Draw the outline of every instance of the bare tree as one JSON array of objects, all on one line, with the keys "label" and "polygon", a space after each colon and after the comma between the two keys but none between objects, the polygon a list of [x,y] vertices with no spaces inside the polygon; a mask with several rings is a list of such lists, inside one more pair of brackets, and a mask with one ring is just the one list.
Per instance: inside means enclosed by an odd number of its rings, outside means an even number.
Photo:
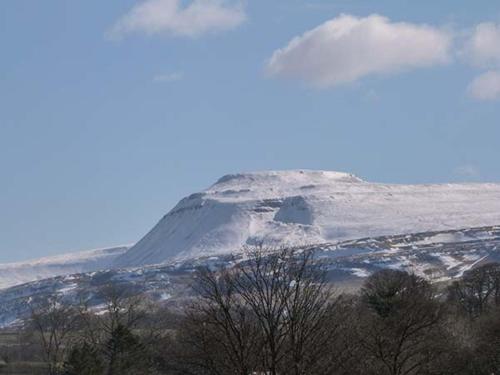
[{"label": "bare tree", "polygon": [[[233,267],[217,270],[199,269],[196,287],[202,299],[196,303],[188,317],[189,324],[197,326],[197,337],[194,341],[200,352],[204,351],[205,365],[212,368],[211,373],[216,374],[234,373],[243,374],[258,372],[274,375],[281,374],[292,374],[331,373],[331,368],[322,359],[335,336],[338,325],[334,321],[335,304],[336,300],[326,282],[326,274],[314,257],[314,252],[287,248],[273,249],[261,247],[246,250],[246,260],[241,262],[235,261]],[[217,354],[213,353],[212,348],[216,348]]]},{"label": "bare tree", "polygon": [[476,318],[488,310],[493,306],[500,306],[500,264],[496,263],[490,263],[471,270],[465,273],[462,279],[453,282],[449,289],[449,299],[461,307],[466,314],[472,319]]},{"label": "bare tree", "polygon": [[75,327],[76,317],[76,312],[72,307],[64,303],[60,296],[54,296],[40,303],[31,305],[31,326],[42,348],[43,358],[44,362],[46,362],[49,375],[56,375],[61,371],[63,361],[64,351],[68,345],[68,341],[71,333]]},{"label": "bare tree", "polygon": [[477,321],[475,327],[475,350],[474,352],[475,364],[477,368],[482,370],[482,373],[489,374],[500,374],[500,353],[499,349],[500,345],[500,309],[496,309],[492,309],[489,314],[486,314]]},{"label": "bare tree", "polygon": [[126,370],[145,364],[146,356],[144,355],[146,348],[142,343],[137,335],[132,332],[145,316],[144,298],[136,296],[130,296],[126,289],[110,285],[101,289],[98,296],[103,302],[103,310],[97,311],[90,307],[88,301],[82,300],[79,306],[80,346],[89,345],[93,348],[97,348],[103,359],[106,375],[126,374]]},{"label": "bare tree", "polygon": [[236,266],[239,276],[234,279],[237,292],[240,294],[256,317],[263,332],[265,349],[263,356],[265,369],[272,374],[285,373],[298,375],[311,373],[314,368],[317,372],[319,361],[335,336],[336,326],[332,324],[335,302],[331,288],[326,284],[326,272],[315,259],[313,251],[284,248],[278,250],[258,248],[249,251],[250,259],[249,263],[241,263]]},{"label": "bare tree", "polygon": [[436,300],[432,287],[423,279],[415,275],[410,275],[402,271],[388,270],[383,270],[369,277],[362,289],[359,321],[358,328],[358,338],[367,356],[366,360],[370,365],[370,371],[377,374],[406,375],[425,373],[439,357],[444,349],[443,339],[447,336],[442,328],[443,316],[443,310],[441,304]]},{"label": "bare tree", "polygon": [[197,353],[193,356],[184,356],[184,361],[213,374],[237,374],[244,375],[249,374],[256,368],[256,353],[262,346],[262,341],[256,325],[256,318],[236,291],[234,284],[234,269],[224,269],[214,272],[206,268],[202,268],[197,271],[196,289],[200,296],[200,300],[193,304],[187,311],[187,317],[182,327],[182,332],[187,334],[181,336],[184,344],[189,344]]}]

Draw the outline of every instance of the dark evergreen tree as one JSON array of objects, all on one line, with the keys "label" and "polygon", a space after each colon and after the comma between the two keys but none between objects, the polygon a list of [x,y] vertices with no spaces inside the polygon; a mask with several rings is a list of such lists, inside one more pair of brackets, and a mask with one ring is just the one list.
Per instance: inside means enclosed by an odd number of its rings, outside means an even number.
[{"label": "dark evergreen tree", "polygon": [[83,343],[72,348],[64,365],[64,375],[102,375],[104,370],[104,366],[102,358],[98,350],[87,343]]},{"label": "dark evergreen tree", "polygon": [[111,336],[104,346],[104,352],[107,359],[107,375],[119,375],[145,373],[148,365],[146,350],[137,336],[132,333],[128,328],[121,324],[118,324],[115,329],[111,332]]}]

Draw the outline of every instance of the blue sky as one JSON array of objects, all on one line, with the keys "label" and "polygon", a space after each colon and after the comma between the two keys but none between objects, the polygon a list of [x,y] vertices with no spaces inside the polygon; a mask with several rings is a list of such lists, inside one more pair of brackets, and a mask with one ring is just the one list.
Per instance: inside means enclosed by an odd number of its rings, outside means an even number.
[{"label": "blue sky", "polygon": [[60,253],[135,242],[182,197],[208,186],[223,174],[249,170],[306,168],[348,171],[370,181],[405,183],[465,181],[500,181],[500,3],[489,0],[468,1],[276,0],[253,0],[245,2],[206,0],[48,1],[6,0],[0,6],[0,233],[0,263]]}]

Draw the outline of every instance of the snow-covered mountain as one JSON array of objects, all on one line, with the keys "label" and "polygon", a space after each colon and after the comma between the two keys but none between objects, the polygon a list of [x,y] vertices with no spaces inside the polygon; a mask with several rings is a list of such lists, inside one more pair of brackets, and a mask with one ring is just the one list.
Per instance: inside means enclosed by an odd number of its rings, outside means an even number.
[{"label": "snow-covered mountain", "polygon": [[28,262],[0,265],[0,327],[16,324],[28,316],[31,304],[55,294],[61,295],[68,303],[76,303],[82,294],[88,296],[92,306],[100,307],[99,290],[109,284],[121,286],[131,293],[147,295],[157,301],[175,306],[192,297],[194,292],[190,287],[194,270],[200,265],[223,265],[229,267],[236,261],[246,261],[241,246],[263,242],[270,245],[287,244],[315,249],[318,256],[328,269],[329,280],[337,286],[348,288],[358,288],[365,277],[383,268],[404,269],[425,277],[434,282],[448,282],[463,275],[468,270],[481,264],[500,260],[500,184],[447,184],[405,185],[370,183],[346,173],[302,170],[295,171],[246,173],[226,176],[207,189],[183,199],[142,239],[135,245],[86,252]]},{"label": "snow-covered mountain", "polygon": [[142,239],[134,246],[116,259],[115,267],[133,267],[239,251],[243,245],[263,242],[269,244],[309,244],[330,243],[367,237],[490,226],[500,224],[500,184],[436,184],[406,185],[369,183],[347,173],[324,171],[297,170],[287,171],[244,173],[224,176],[208,189],[183,199]]},{"label": "snow-covered mountain", "polygon": [[95,271],[105,269],[110,267],[118,256],[126,252],[130,246],[120,246],[118,247],[99,249],[39,259],[23,262],[0,264],[0,289],[37,280],[47,279],[56,276]]}]

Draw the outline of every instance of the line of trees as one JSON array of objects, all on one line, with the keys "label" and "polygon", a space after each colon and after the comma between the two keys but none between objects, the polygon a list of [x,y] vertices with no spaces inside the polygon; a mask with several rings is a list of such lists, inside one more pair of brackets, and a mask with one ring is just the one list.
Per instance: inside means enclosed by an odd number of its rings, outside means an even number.
[{"label": "line of trees", "polygon": [[43,373],[51,375],[125,375],[129,374],[202,375],[273,375],[382,374],[393,375],[434,374],[500,374],[500,265],[495,263],[482,266],[465,273],[462,278],[445,287],[437,288],[419,276],[396,270],[383,270],[367,278],[358,294],[350,295],[336,291],[328,278],[328,271],[312,251],[260,248],[247,251],[246,261],[236,262],[230,267],[217,269],[201,268],[196,272],[194,287],[198,296],[181,314],[174,314],[135,297],[129,297],[125,291],[110,287],[101,292],[105,303],[100,310],[90,309],[84,301],[77,306],[66,306],[57,297],[33,308],[31,323],[22,335],[27,346],[39,348],[31,353],[45,363]]}]

